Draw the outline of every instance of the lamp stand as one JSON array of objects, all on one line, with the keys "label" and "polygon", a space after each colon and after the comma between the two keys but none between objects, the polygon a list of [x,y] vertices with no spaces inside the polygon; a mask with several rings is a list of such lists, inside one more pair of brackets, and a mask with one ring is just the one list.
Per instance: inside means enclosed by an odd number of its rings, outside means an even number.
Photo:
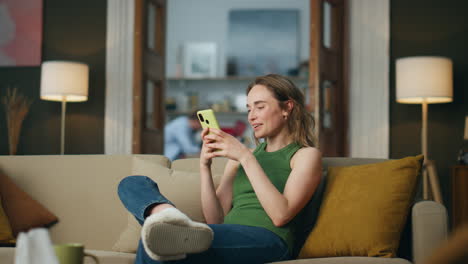
[{"label": "lamp stand", "polygon": [[64,155],[64,151],[65,135],[65,122],[66,104],[66,98],[64,95],[62,98],[62,105],[61,122],[61,155]]},{"label": "lamp stand", "polygon": [[[428,158],[427,141],[427,123],[428,105],[426,99],[423,99],[422,106],[422,121],[421,140],[422,152],[424,156],[424,161],[423,163],[425,167],[426,166]],[[428,178],[427,171],[424,167],[422,171],[423,173],[423,199],[428,200],[429,198]]]},{"label": "lamp stand", "polygon": [[436,202],[443,204],[443,202],[438,179],[435,163],[428,158],[427,137],[428,104],[425,98],[422,103],[422,125],[421,138],[422,152],[424,156],[424,163],[422,171],[423,181],[423,199],[428,200],[429,198],[429,188],[430,186],[432,196]]}]

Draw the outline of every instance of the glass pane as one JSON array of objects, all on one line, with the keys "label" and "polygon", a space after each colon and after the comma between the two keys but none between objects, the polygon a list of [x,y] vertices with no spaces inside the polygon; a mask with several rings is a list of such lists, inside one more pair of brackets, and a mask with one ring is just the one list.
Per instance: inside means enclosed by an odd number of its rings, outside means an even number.
[{"label": "glass pane", "polygon": [[323,4],[323,46],[327,48],[331,48],[332,42],[332,5],[326,1]]},{"label": "glass pane", "polygon": [[155,128],[154,115],[154,86],[152,82],[148,80],[147,80],[145,85],[146,93],[146,104],[145,108],[146,114],[145,113],[146,119],[146,128],[150,129],[154,129]]},{"label": "glass pane", "polygon": [[155,37],[156,27],[157,17],[156,6],[150,2],[148,3],[147,14],[147,26],[146,24],[147,32],[147,47],[152,50],[156,49]]},{"label": "glass pane", "polygon": [[145,84],[145,90],[146,88],[145,94],[146,98],[145,99],[145,119],[146,117],[145,123],[147,129],[161,129],[162,123],[161,118],[162,120],[161,104],[159,101],[162,96],[162,89],[161,82],[157,81],[147,80]]},{"label": "glass pane", "polygon": [[323,83],[322,87],[322,91],[323,113],[323,127],[329,129],[333,127],[333,117],[332,119],[333,113],[333,93],[332,88],[333,90],[333,85],[331,81],[325,80]]}]

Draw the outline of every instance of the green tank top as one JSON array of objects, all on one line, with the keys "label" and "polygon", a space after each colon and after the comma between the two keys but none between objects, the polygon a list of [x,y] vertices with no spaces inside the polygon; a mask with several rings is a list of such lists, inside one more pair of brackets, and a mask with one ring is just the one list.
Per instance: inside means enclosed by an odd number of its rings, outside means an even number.
[{"label": "green tank top", "polygon": [[[276,227],[271,220],[261,205],[249,180],[243,168],[239,166],[233,185],[233,198],[231,211],[225,216],[224,223],[229,224],[238,224],[265,228],[273,232],[283,239],[287,244],[290,251],[292,250],[294,242],[294,225],[296,221],[291,221],[287,224],[281,227]],[[301,147],[296,143],[292,143],[281,149],[273,152],[265,152],[266,144],[264,141],[255,149],[253,153],[262,168],[274,186],[282,193],[283,193],[288,177],[291,171],[290,162],[291,158]]]}]

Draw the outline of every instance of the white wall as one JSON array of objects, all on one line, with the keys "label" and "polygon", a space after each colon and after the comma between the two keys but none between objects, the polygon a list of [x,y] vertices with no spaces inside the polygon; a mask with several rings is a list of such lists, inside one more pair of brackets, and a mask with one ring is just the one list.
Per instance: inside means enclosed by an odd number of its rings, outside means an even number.
[{"label": "white wall", "polygon": [[390,30],[389,26],[390,18],[390,9],[389,0],[351,0],[350,5],[350,12],[348,24],[350,37],[350,43],[349,88],[350,92],[349,105],[349,125],[350,156],[355,157],[389,158],[389,48]]},{"label": "white wall", "polygon": [[166,55],[166,77],[174,77],[176,72],[176,60],[178,49],[186,42],[216,42],[218,50],[217,71],[217,76],[221,77],[225,76],[226,62],[225,56],[228,30],[228,20],[229,10],[234,9],[298,9],[300,20],[300,44],[299,57],[300,61],[309,59],[309,0],[195,0],[169,0],[167,8]]},{"label": "white wall", "polygon": [[106,91],[104,140],[105,154],[132,154],[133,105],[132,103],[133,93],[133,37],[135,5],[134,0],[113,0],[108,2],[107,15],[106,57]]}]

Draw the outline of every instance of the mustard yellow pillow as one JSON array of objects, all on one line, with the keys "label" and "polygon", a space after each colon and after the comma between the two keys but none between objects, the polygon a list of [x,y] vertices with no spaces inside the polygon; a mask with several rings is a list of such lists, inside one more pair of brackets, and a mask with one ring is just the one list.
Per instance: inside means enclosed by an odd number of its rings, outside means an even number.
[{"label": "mustard yellow pillow", "polygon": [[0,201],[0,242],[1,244],[6,243],[14,243],[15,241],[13,236],[11,227],[7,217],[3,209],[1,198]]},{"label": "mustard yellow pillow", "polygon": [[403,228],[413,200],[423,157],[420,155],[415,157],[410,157],[378,163],[345,167],[330,167],[328,173],[328,182],[316,224],[306,241],[299,255],[300,258],[347,256],[396,257],[401,232]]}]

